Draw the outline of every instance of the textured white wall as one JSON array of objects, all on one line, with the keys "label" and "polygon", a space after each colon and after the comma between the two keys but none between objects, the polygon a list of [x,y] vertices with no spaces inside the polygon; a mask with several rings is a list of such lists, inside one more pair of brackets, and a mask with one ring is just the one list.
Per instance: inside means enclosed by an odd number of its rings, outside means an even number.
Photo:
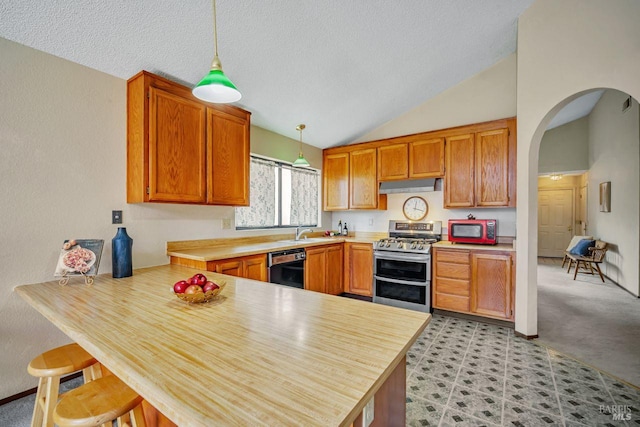
[{"label": "textured white wall", "polygon": [[517,246],[516,330],[527,335],[535,335],[537,331],[537,181],[539,147],[544,131],[554,115],[565,105],[583,92],[596,88],[614,88],[628,93],[638,100],[640,95],[640,26],[636,25],[640,12],[640,2],[629,0],[615,0],[604,2],[597,0],[538,0],[520,16],[518,27],[517,107],[518,111],[518,198],[517,221]]},{"label": "textured white wall", "polygon": [[[604,267],[605,274],[620,285],[636,295],[640,292],[639,282],[640,274],[639,270],[640,206],[640,112],[637,101],[633,100],[631,108],[623,112],[621,108],[628,95],[614,90],[608,90],[603,95],[589,116],[589,162],[588,201],[589,233],[611,244]],[[599,183],[611,181],[611,212],[599,212]]]},{"label": "textured white wall", "polygon": [[581,118],[545,132],[540,146],[538,172],[543,173],[579,171],[587,170],[589,166],[588,157],[588,116]]},{"label": "textured white wall", "polygon": [[[62,241],[67,238],[98,238],[106,240],[99,272],[111,272],[111,240],[117,227],[111,224],[111,210],[122,208],[125,226],[134,240],[134,268],[166,264],[165,241],[267,234],[275,232],[239,232],[221,229],[222,219],[233,218],[233,207],[223,207],[158,204],[126,205],[126,81],[119,79],[0,38],[0,158],[0,242],[0,273],[0,399],[36,386],[37,382],[25,372],[29,360],[41,352],[69,341],[64,335],[11,291],[17,285],[51,280]],[[292,161],[298,156],[298,142],[258,128],[252,128],[252,138],[258,152]],[[314,166],[321,167],[321,150],[307,146],[304,153]],[[76,279],[69,286],[81,285]],[[331,221],[328,213],[324,221]]]},{"label": "textured white wall", "polygon": [[411,134],[516,116],[516,54],[514,53],[487,69],[430,99],[421,105],[375,129],[354,142],[363,142]]}]

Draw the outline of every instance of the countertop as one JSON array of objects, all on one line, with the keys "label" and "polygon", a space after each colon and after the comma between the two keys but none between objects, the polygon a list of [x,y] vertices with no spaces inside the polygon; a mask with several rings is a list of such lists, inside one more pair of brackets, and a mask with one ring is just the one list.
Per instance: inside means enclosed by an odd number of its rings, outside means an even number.
[{"label": "countertop", "polygon": [[441,241],[432,245],[436,248],[462,249],[481,250],[496,251],[500,251],[515,252],[516,251],[512,244],[483,245],[479,244],[474,244],[456,243],[448,241]]},{"label": "countertop", "polygon": [[16,292],[62,331],[79,344],[176,424],[187,426],[270,425],[348,426],[403,359],[407,351],[429,322],[428,314],[203,271],[212,280],[226,280],[227,284],[219,299],[208,303],[190,305],[176,298],[170,288],[174,282],[191,276],[199,270],[173,265],[139,269],[130,278],[114,279],[109,275],[99,275],[92,286],[86,286],[80,278],[72,278],[68,285],[62,286],[56,281],[16,287]]},{"label": "countertop", "polygon": [[200,247],[191,249],[186,249],[168,250],[167,255],[176,257],[189,259],[197,261],[212,261],[230,258],[260,254],[296,248],[318,246],[348,242],[359,243],[372,243],[378,239],[366,237],[332,237],[320,238],[316,237],[295,241],[292,239],[284,240],[248,243],[241,240],[237,243],[233,243],[233,239],[229,239],[229,245],[223,246]]}]

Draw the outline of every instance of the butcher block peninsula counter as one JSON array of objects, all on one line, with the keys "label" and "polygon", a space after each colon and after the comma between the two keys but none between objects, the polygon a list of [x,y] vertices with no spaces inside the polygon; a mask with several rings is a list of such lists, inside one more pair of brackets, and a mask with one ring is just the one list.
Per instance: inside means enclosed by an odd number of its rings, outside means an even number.
[{"label": "butcher block peninsula counter", "polygon": [[[15,289],[18,294],[72,339],[83,347],[173,422],[181,426],[230,426],[245,425],[284,426],[349,426],[358,418],[367,402],[375,395],[375,426],[405,425],[405,354],[430,321],[430,314],[411,311],[173,265],[135,270],[133,277],[115,280],[109,275],[99,275],[92,286],[86,286],[79,277],[62,287],[57,281],[20,286]],[[214,280],[224,280],[227,284],[219,298],[205,304],[186,304],[171,292],[172,283],[201,272]]]}]

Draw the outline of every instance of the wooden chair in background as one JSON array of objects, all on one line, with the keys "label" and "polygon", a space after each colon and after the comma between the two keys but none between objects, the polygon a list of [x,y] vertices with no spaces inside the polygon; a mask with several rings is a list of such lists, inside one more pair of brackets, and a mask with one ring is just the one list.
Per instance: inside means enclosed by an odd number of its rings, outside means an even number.
[{"label": "wooden chair in background", "polygon": [[594,247],[590,247],[589,250],[590,254],[586,256],[575,255],[568,252],[565,253],[565,258],[569,260],[569,265],[567,271],[568,273],[570,271],[573,264],[575,261],[574,280],[575,280],[582,263],[583,269],[593,275],[594,273],[594,266],[604,284],[604,277],[599,266],[599,264],[603,262],[607,249],[607,243],[596,239]]}]

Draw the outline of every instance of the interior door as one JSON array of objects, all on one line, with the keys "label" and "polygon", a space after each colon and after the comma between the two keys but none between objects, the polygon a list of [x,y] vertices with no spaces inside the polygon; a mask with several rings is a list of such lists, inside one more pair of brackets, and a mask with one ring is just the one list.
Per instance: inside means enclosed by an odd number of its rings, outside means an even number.
[{"label": "interior door", "polygon": [[574,234],[573,226],[574,222],[574,194],[572,189],[559,189],[545,190],[541,189],[538,193],[538,256],[549,257],[562,257],[566,248]]}]

